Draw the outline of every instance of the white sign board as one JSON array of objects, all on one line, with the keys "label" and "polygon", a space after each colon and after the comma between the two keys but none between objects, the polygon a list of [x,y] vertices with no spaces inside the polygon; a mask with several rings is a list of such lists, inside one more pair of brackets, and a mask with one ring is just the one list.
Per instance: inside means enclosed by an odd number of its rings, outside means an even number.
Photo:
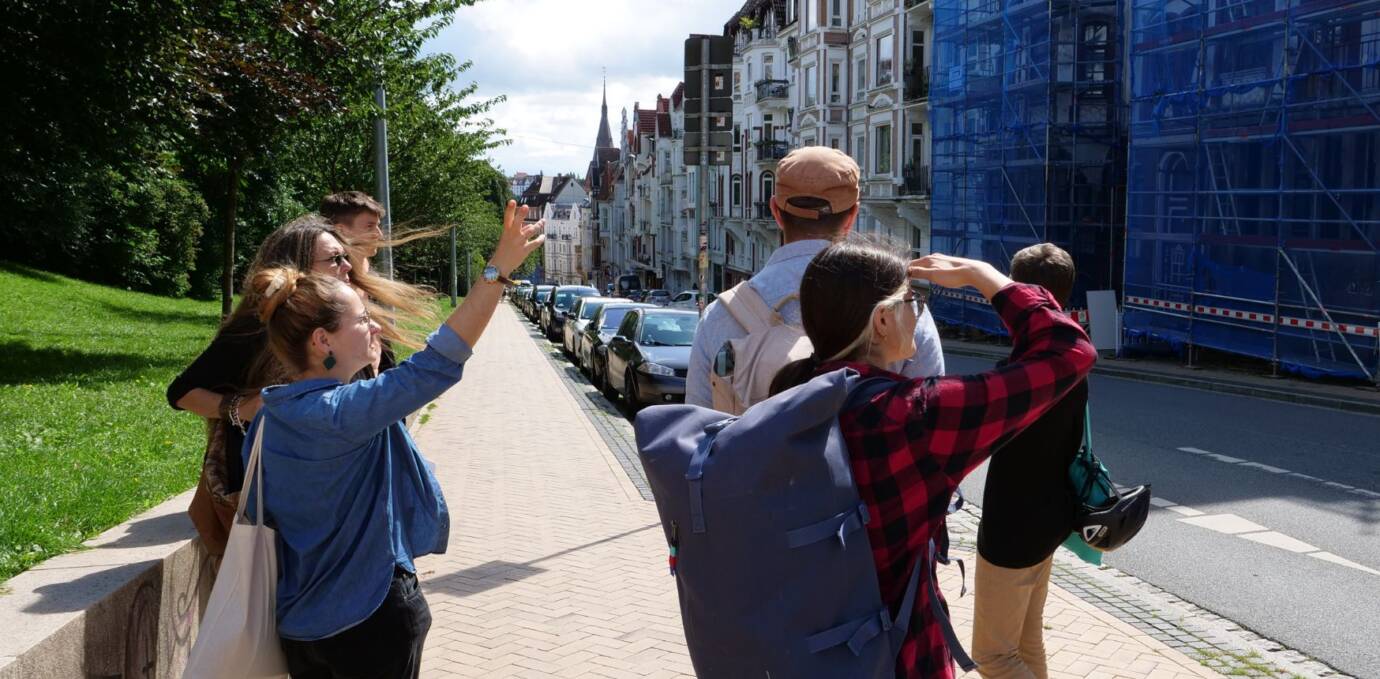
[{"label": "white sign board", "polygon": [[1111,290],[1088,291],[1089,332],[1094,346],[1098,351],[1119,351],[1121,335],[1121,325],[1117,305],[1115,292]]}]

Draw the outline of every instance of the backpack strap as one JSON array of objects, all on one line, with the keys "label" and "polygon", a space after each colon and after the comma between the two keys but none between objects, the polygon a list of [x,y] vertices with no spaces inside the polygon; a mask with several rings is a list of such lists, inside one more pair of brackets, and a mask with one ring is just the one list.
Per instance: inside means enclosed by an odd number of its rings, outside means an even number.
[{"label": "backpack strap", "polygon": [[778,312],[767,305],[760,294],[746,281],[719,295],[717,300],[742,327],[750,334],[761,332],[772,326],[781,324],[783,320]]},{"label": "backpack strap", "polygon": [[705,435],[690,460],[686,476],[689,488],[689,500],[693,532],[697,534],[706,533],[703,504],[703,491],[702,484],[705,464],[712,451],[713,445],[718,434],[728,425],[738,418],[732,417],[710,424],[705,429]]},{"label": "backpack strap", "polygon": [[860,655],[866,645],[885,632],[894,652],[898,652],[908,630],[914,610],[914,603],[922,571],[923,560],[917,558],[910,577],[902,604],[897,616],[893,619],[886,604],[875,613],[864,618],[852,621],[810,636],[806,641],[807,649],[814,654],[841,645],[846,645],[855,656]]},{"label": "backpack strap", "polygon": [[[946,644],[954,661],[966,672],[970,672],[977,668],[977,665],[966,652],[957,636],[952,623],[941,601],[938,588],[936,569],[932,568],[928,580],[931,610],[943,633]],[[938,554],[935,541],[930,539],[928,549],[928,559],[930,563],[949,563],[947,556]],[[959,565],[961,577],[966,581],[966,574],[962,560],[955,560]]]}]

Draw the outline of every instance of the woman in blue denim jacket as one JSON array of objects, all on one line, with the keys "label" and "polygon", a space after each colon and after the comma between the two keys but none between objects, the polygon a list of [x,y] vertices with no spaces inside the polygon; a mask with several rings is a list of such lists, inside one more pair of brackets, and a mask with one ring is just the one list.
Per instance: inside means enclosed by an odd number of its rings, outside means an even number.
[{"label": "woman in blue denim jacket", "polygon": [[418,677],[422,647],[432,617],[415,577],[415,557],[445,552],[450,519],[441,489],[402,420],[461,380],[463,367],[499,302],[507,274],[543,243],[542,223],[524,227],[525,209],[508,202],[501,239],[482,282],[476,284],[462,305],[429,337],[425,348],[375,379],[350,382],[351,376],[380,359],[379,325],[371,319],[358,292],[334,278],[283,268],[260,272],[251,283],[264,301],[260,312],[273,354],[297,376],[289,383],[264,389],[261,410],[251,426],[264,429],[262,460],[266,522],[278,531],[277,621],[280,638],[293,679]]}]

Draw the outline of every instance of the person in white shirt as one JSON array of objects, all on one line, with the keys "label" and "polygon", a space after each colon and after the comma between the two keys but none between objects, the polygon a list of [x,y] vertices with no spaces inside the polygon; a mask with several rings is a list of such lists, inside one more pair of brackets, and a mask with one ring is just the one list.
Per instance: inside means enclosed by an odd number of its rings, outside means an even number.
[{"label": "person in white shirt", "polygon": [[[836,149],[812,146],[791,151],[778,165],[775,193],[770,202],[771,211],[783,234],[784,245],[771,256],[764,268],[744,284],[752,287],[769,307],[778,308],[784,321],[797,327],[801,323],[799,302],[794,300],[781,304],[788,296],[797,295],[804,272],[811,260],[831,243],[847,237],[857,219],[859,167],[850,157]],[[710,377],[715,355],[727,341],[745,337],[747,332],[718,301],[708,307],[697,329],[687,373],[686,404],[714,408]],[[925,309],[916,326],[916,353],[893,370],[907,377],[942,376],[945,370],[938,332],[929,310]]]}]

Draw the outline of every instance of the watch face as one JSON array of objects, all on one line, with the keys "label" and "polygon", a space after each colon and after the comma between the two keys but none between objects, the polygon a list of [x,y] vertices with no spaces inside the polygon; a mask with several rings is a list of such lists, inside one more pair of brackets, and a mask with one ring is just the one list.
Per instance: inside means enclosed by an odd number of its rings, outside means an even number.
[{"label": "watch face", "polygon": [[493,282],[498,279],[499,273],[496,267],[492,266],[488,266],[483,269],[482,276],[486,282]]}]

